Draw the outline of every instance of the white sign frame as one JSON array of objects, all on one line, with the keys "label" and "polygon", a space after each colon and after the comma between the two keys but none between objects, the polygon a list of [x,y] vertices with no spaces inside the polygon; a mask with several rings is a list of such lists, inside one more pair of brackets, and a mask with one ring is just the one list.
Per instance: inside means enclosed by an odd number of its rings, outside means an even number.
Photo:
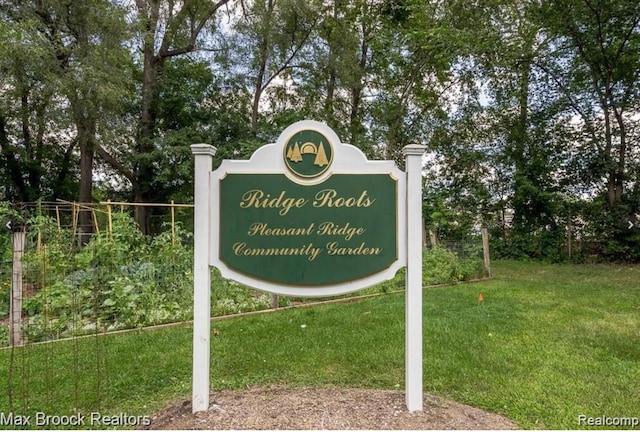
[{"label": "white sign frame", "polygon": [[315,121],[305,120],[293,124],[284,130],[276,143],[263,146],[254,152],[249,160],[223,160],[219,168],[210,173],[209,188],[212,201],[211,227],[220,226],[220,214],[214,210],[220,208],[220,180],[229,174],[268,174],[273,173],[284,174],[293,181],[299,183],[303,182],[288,170],[282,157],[284,148],[290,137],[303,130],[311,129],[320,132],[330,141],[334,151],[333,162],[328,170],[320,176],[307,181],[308,184],[320,184],[334,174],[390,174],[397,182],[396,212],[398,224],[396,236],[398,253],[395,261],[383,271],[358,279],[342,283],[315,287],[282,285],[258,279],[234,270],[220,259],[220,243],[219,230],[213,228],[210,233],[210,265],[218,268],[223,277],[257,289],[276,294],[300,297],[320,297],[344,294],[370,287],[394,278],[398,270],[407,265],[406,224],[406,207],[402,198],[406,196],[406,174],[399,169],[393,161],[369,161],[357,147],[341,143],[335,132],[326,125]]},{"label": "white sign frame", "polygon": [[[210,288],[210,266],[216,266],[220,271],[222,276],[254,288],[277,294],[308,297],[337,295],[355,291],[392,279],[400,268],[407,266],[405,302],[406,325],[405,356],[406,403],[409,411],[418,411],[422,410],[422,227],[422,157],[426,147],[418,145],[407,146],[402,150],[405,157],[406,172],[399,170],[393,161],[369,161],[359,149],[352,145],[341,143],[334,131],[323,123],[310,120],[305,120],[292,124],[282,132],[276,143],[266,145],[256,150],[249,160],[224,160],[218,169],[212,172],[212,158],[215,154],[215,147],[205,144],[195,144],[190,147],[195,157],[194,226],[194,306],[193,363],[193,412],[206,411],[209,406],[210,340]],[[253,278],[229,268],[219,257],[219,236],[216,229],[219,225],[219,195],[220,179],[230,173],[273,173],[284,174],[293,179],[294,174],[290,173],[282,156],[284,147],[291,136],[300,131],[312,129],[322,133],[332,144],[334,155],[331,168],[316,178],[309,180],[310,184],[321,183],[333,174],[357,174],[362,173],[389,174],[397,179],[397,228],[398,256],[390,267],[378,273],[353,281],[313,288],[280,285]]]}]

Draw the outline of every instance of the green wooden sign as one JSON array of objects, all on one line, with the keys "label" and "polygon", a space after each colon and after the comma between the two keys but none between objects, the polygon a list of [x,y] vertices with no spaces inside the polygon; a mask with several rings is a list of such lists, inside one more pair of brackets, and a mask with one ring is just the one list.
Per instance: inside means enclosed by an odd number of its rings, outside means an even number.
[{"label": "green wooden sign", "polygon": [[393,161],[369,161],[358,148],[341,142],[333,130],[322,123],[306,120],[292,124],[282,132],[276,143],[264,145],[255,151],[249,160],[224,160],[218,168],[209,174],[210,218],[211,222],[209,264],[218,268],[222,276],[248,286],[278,294],[297,296],[324,296],[337,295],[362,289],[392,278],[407,262],[404,196],[406,192],[405,174],[396,167]]},{"label": "green wooden sign", "polygon": [[355,280],[382,271],[398,259],[397,224],[397,180],[389,174],[334,174],[323,182],[309,185],[293,181],[283,174],[243,174],[228,174],[220,180],[220,224],[219,247],[220,259],[231,269],[254,278],[279,284],[312,286],[334,284]]}]

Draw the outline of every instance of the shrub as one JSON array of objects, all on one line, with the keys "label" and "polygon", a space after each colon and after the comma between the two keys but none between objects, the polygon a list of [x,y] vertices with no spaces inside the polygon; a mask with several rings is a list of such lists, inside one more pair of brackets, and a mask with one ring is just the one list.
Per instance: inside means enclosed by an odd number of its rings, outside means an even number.
[{"label": "shrub", "polygon": [[483,262],[474,257],[460,259],[456,254],[442,247],[434,247],[423,252],[423,285],[433,285],[468,280],[485,276]]}]

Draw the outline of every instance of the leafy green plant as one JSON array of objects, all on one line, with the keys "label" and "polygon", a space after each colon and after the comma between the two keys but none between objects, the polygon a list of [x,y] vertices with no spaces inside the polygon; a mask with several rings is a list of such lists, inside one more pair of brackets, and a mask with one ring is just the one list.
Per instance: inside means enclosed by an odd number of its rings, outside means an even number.
[{"label": "leafy green plant", "polygon": [[9,315],[10,307],[11,283],[8,277],[5,278],[3,274],[0,280],[0,320],[6,317]]},{"label": "leafy green plant", "polygon": [[433,285],[451,282],[457,280],[455,269],[457,258],[455,254],[445,248],[435,247],[423,252],[423,283],[426,285]]},{"label": "leafy green plant", "polygon": [[270,307],[270,295],[266,293],[261,292],[251,289],[232,281],[221,278],[218,271],[214,269],[212,272],[212,316],[217,316],[241,313],[243,312],[267,309]]},{"label": "leafy green plant", "polygon": [[145,326],[190,319],[192,315],[192,249],[186,245],[190,235],[176,226],[174,236],[167,232],[154,238],[143,236],[130,216],[123,213],[113,215],[112,232],[97,232],[83,248],[74,248],[70,230],[59,230],[55,221],[38,215],[30,220],[30,245],[37,244],[25,255],[25,283],[36,291],[24,299],[25,335],[32,341],[36,341],[94,332]]},{"label": "leafy green plant", "polygon": [[460,258],[453,252],[447,249],[440,247],[434,247],[423,252],[423,285],[434,285],[480,278],[485,276],[485,272],[483,262],[476,258],[471,257],[467,258]]},{"label": "leafy green plant", "polygon": [[2,325],[0,325],[0,346],[8,345],[9,343],[9,330],[8,326]]},{"label": "leafy green plant", "polygon": [[[24,299],[23,306],[25,319],[24,332],[29,341],[49,340],[83,334],[147,326],[188,320],[193,317],[193,250],[191,246],[191,234],[184,231],[179,224],[174,227],[174,235],[169,229],[154,238],[142,235],[131,217],[124,213],[115,213],[112,219],[112,232],[103,230],[93,235],[88,243],[82,247],[74,246],[72,230],[59,229],[56,220],[38,214],[29,220],[28,251],[25,256],[25,284],[30,292]],[[444,248],[423,251],[424,285],[432,285],[472,279],[483,275],[482,262],[477,259],[478,245],[469,248],[465,245],[460,253],[467,258],[459,258],[457,254]],[[211,294],[212,316],[227,315],[270,308],[271,296],[222,278],[216,269],[211,269],[212,287]],[[403,289],[404,270],[400,270],[392,280],[349,295],[358,295],[389,292]],[[291,299],[280,299],[288,305]],[[5,295],[2,288],[0,298]]]}]

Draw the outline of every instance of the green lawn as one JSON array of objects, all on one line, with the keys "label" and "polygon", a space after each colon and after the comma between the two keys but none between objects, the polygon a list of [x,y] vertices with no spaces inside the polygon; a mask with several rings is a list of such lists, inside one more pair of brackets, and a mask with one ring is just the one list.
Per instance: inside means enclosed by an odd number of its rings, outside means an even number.
[{"label": "green lawn", "polygon": [[[499,263],[495,268],[495,278],[488,283],[435,290],[426,294],[425,386],[428,391],[469,404],[505,414],[524,428],[586,428],[577,424],[578,415],[640,417],[640,266],[595,266],[545,265],[534,263]],[[479,292],[483,292],[484,302],[480,303],[475,298]]]},{"label": "green lawn", "polygon": [[[493,264],[493,280],[424,290],[424,387],[427,392],[506,415],[523,428],[550,429],[584,429],[588,426],[578,424],[578,416],[640,417],[640,266],[547,265],[538,263],[498,262]],[[393,294],[349,303],[309,307],[214,322],[219,335],[212,338],[211,386],[216,389],[278,383],[293,386],[337,386],[388,389],[404,388],[404,295]],[[27,414],[39,411],[57,415],[98,410],[105,414],[151,414],[172,400],[190,397],[191,375],[191,326],[172,328],[40,345],[14,351],[13,396],[9,399],[6,379],[0,381],[0,411]],[[0,352],[0,375],[7,378],[12,350]],[[485,301],[477,301],[481,292]]]}]

